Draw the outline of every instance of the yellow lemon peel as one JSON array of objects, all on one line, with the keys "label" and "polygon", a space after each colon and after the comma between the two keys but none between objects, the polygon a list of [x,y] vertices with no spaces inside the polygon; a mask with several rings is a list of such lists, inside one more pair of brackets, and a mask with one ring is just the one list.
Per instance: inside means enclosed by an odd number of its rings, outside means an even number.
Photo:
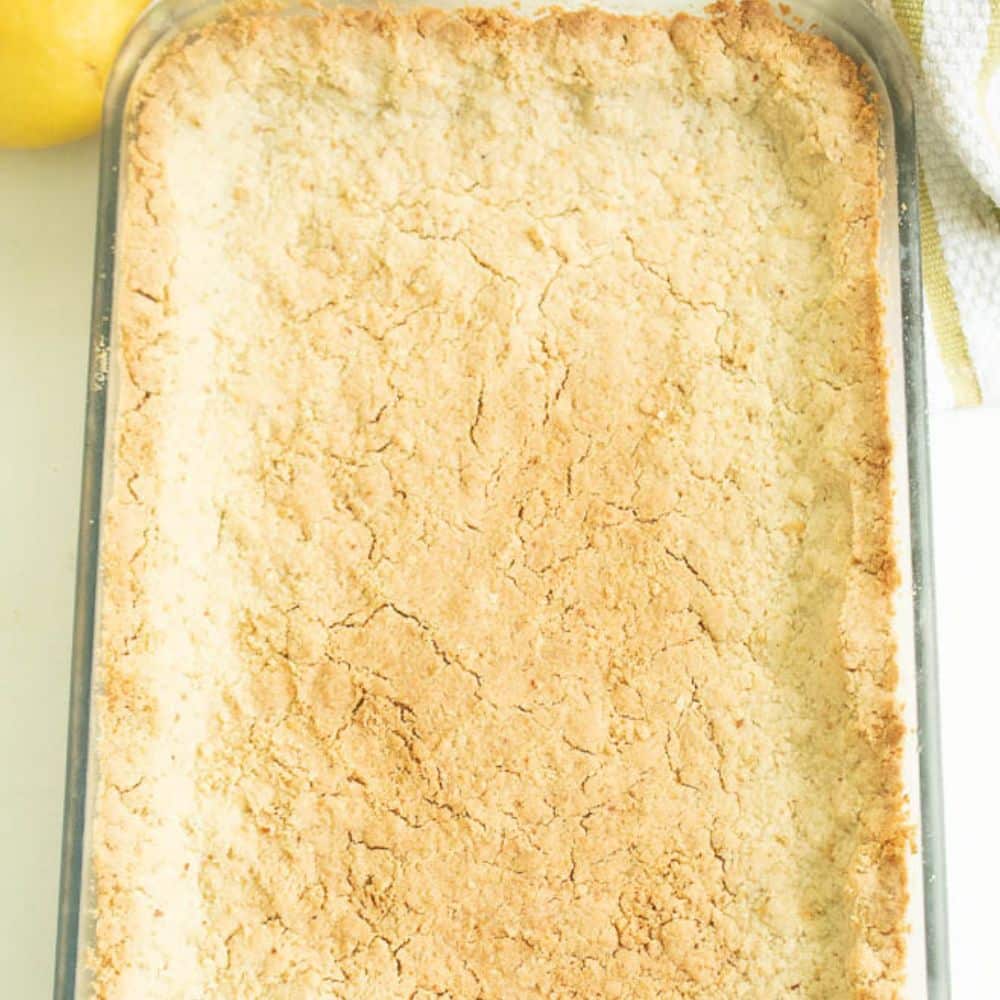
[{"label": "yellow lemon peel", "polygon": [[40,147],[71,141],[92,132],[99,122],[105,81],[126,33],[146,5],[147,0],[0,0],[0,93],[4,94],[0,107],[0,147]]}]

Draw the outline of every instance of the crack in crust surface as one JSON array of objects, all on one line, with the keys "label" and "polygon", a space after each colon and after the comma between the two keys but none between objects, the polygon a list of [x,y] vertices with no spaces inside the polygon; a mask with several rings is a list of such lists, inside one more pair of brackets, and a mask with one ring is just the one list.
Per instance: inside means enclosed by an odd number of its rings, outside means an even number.
[{"label": "crack in crust surface", "polygon": [[711,19],[552,13],[534,21],[498,12],[239,14],[178,41],[140,84],[121,233],[115,469],[103,538],[95,996],[120,998],[890,998],[900,996],[906,890],[895,656],[886,391],[877,269],[877,126],[855,66],[828,43],[790,30],[759,3],[720,7]]}]

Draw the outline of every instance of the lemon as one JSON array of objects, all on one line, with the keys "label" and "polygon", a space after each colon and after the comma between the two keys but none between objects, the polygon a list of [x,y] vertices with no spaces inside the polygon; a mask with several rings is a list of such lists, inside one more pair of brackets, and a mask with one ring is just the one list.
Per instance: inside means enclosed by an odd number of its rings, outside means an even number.
[{"label": "lemon", "polygon": [[99,121],[104,84],[115,56],[130,26],[144,7],[147,0],[0,0],[0,147],[40,147],[73,140],[94,131]]}]

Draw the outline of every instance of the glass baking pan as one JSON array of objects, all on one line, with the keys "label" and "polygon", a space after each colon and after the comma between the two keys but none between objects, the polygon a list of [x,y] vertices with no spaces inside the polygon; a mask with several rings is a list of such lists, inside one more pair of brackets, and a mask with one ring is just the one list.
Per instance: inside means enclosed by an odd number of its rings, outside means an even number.
[{"label": "glass baking pan", "polygon": [[[890,384],[891,433],[894,442],[895,528],[902,581],[897,600],[900,690],[907,728],[903,773],[917,835],[910,867],[910,902],[906,1000],[945,1000],[949,995],[948,957],[928,460],[916,160],[913,103],[904,72],[904,58],[894,37],[861,0],[816,0],[781,6],[782,14],[794,23],[826,36],[867,69],[879,111],[883,161],[882,241],[880,259],[886,305],[885,328]],[[218,0],[164,0],[146,12],[127,39],[111,73],[105,97],[79,541],[54,998],[68,1000],[90,996],[86,954],[94,933],[93,888],[89,862],[91,809],[97,779],[91,709],[94,686],[94,655],[99,619],[99,563],[102,498],[110,469],[106,450],[115,397],[115,366],[112,346],[116,272],[116,231],[123,192],[133,85],[167,42],[181,32],[211,19],[227,6]],[[699,10],[703,5],[665,0],[622,0],[599,5],[615,11],[669,13]],[[533,2],[516,5],[524,13],[545,5]],[[437,7],[457,7],[465,4],[439,0]],[[566,8],[594,5],[568,2]]]}]

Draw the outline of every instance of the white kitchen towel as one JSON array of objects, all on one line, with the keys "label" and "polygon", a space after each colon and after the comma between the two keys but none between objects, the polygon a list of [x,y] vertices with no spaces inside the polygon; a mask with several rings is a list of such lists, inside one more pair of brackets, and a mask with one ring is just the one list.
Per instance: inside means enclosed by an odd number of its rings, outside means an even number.
[{"label": "white kitchen towel", "polygon": [[1000,405],[1000,0],[872,0],[888,22],[893,19],[909,42],[917,118],[918,148],[921,167],[920,213],[931,407]]}]

